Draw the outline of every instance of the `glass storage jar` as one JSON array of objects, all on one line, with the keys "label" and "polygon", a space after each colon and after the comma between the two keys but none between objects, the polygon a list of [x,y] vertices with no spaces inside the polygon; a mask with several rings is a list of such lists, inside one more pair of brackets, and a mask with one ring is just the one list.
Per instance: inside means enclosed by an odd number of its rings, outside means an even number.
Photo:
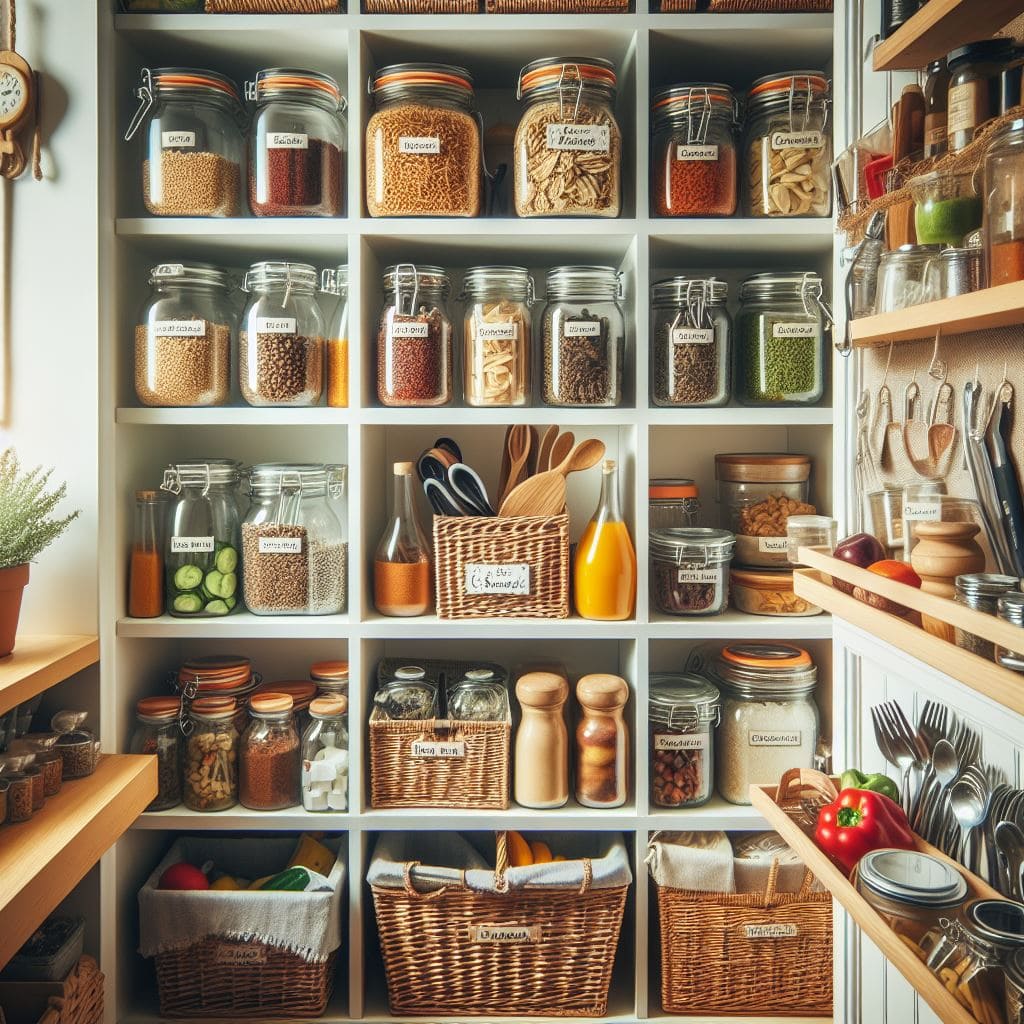
[{"label": "glass storage jar", "polygon": [[266,463],[253,466],[249,475],[251,503],[242,526],[243,584],[246,606],[255,614],[338,614],[344,609],[346,600],[346,554],[339,522],[327,502],[327,472],[321,464]]},{"label": "glass storage jar", "polygon": [[702,279],[680,276],[656,283],[652,288],[653,334],[651,359],[653,400],[656,406],[667,407],[719,406],[728,402],[730,395],[730,343],[732,323],[725,306],[727,283],[714,278]]},{"label": "glass storage jar", "polygon": [[927,158],[942,156],[947,150],[948,91],[950,76],[945,57],[940,57],[928,64],[927,77],[923,89],[925,105],[923,157]]},{"label": "glass storage jar", "polygon": [[831,194],[831,140],[829,130],[829,83],[823,72],[802,70],[764,76],[753,83],[747,96],[745,147],[747,210],[754,217],[821,217],[829,215]]},{"label": "glass storage jar", "polygon": [[161,263],[150,270],[151,293],[139,316],[134,333],[134,383],[136,396],[142,405],[156,407],[214,406],[227,404],[230,397],[230,354],[232,333],[235,323],[226,272],[209,264],[193,263]]},{"label": "glass storage jar", "polygon": [[322,393],[325,322],[316,297],[317,273],[314,267],[303,263],[261,262],[250,267],[243,280],[243,289],[250,294],[242,316],[239,340],[239,381],[242,394],[247,403],[254,406],[312,406],[318,404]]},{"label": "glass storage jar", "polygon": [[239,746],[239,800],[242,805],[253,810],[280,810],[300,803],[300,742],[295,723],[292,698],[285,694],[267,692],[251,696],[249,703],[250,722],[241,738]]},{"label": "glass storage jar", "polygon": [[20,823],[31,819],[34,813],[33,802],[33,782],[31,776],[20,770],[4,772],[0,779],[6,785],[7,793],[7,810],[6,821],[12,824]]},{"label": "glass storage jar", "polygon": [[[1019,578],[994,573],[970,573],[958,575],[955,579],[954,602],[961,605],[996,616],[998,600],[1002,595],[1018,590]],[[955,641],[958,647],[991,661],[995,661],[995,648],[992,641],[987,640],[957,626],[955,630]]]},{"label": "glass storage jar", "polygon": [[655,212],[663,217],[685,217],[730,216],[737,211],[737,101],[731,87],[718,83],[677,84],[654,94],[651,115],[653,128],[651,185]]},{"label": "glass storage jar", "polygon": [[610,267],[588,266],[554,267],[547,275],[547,303],[542,314],[543,380],[543,402],[551,406],[610,407],[620,405],[625,341],[625,321],[620,303],[623,297],[621,275]]},{"label": "glass storage jar", "polygon": [[987,279],[989,286],[1024,280],[1024,119],[1015,119],[998,131],[993,137],[986,151],[984,162],[983,192]]},{"label": "glass storage jar", "polygon": [[526,268],[510,266],[482,266],[468,269],[463,283],[464,325],[464,397],[467,404],[473,406],[524,406],[531,398],[531,308],[534,298],[533,280]]},{"label": "glass storage jar", "polygon": [[464,68],[442,63],[402,63],[381,68],[368,84],[375,108],[365,128],[365,184],[367,209],[371,217],[406,216],[449,216],[474,217],[480,214],[483,200],[481,123],[476,109],[472,75]]},{"label": "glass storage jar", "polygon": [[654,606],[662,613],[673,615],[715,615],[723,613],[728,606],[729,584],[729,567],[736,539],[730,531],[708,528],[651,529],[649,539],[651,562],[651,596]]},{"label": "glass storage jar", "polygon": [[942,298],[940,248],[935,246],[905,244],[896,249],[883,252],[880,257],[874,311],[878,313],[893,312],[916,305]]},{"label": "glass storage jar", "polygon": [[689,673],[651,673],[648,709],[651,763],[651,801],[655,806],[676,808],[700,806],[709,800],[713,791],[714,732],[720,721],[720,694],[718,689],[702,676]]},{"label": "glass storage jar", "polygon": [[192,701],[188,708],[188,717],[183,727],[186,735],[184,758],[183,789],[183,804],[192,811],[221,811],[237,804],[238,779],[239,732],[236,726],[238,707],[234,697],[212,696],[201,696]]},{"label": "glass storage jar", "polygon": [[[997,613],[999,618],[1024,630],[1024,593],[1009,592],[1003,595],[997,599]],[[1003,667],[1018,672],[1024,673],[1024,634],[1022,632],[1021,651],[1012,651],[999,645],[995,645],[995,661]]]},{"label": "glass storage jar", "polygon": [[823,610],[794,593],[793,571],[783,569],[744,569],[733,567],[730,572],[730,604],[738,610],[747,614],[783,616],[807,616],[821,614]]},{"label": "glass storage jar", "polygon": [[349,663],[345,661],[320,661],[310,666],[310,677],[317,685],[319,696],[348,696],[349,686]]},{"label": "glass storage jar", "polygon": [[149,214],[168,216],[237,216],[240,211],[241,173],[245,156],[243,133],[245,118],[237,85],[229,79],[210,70],[171,67],[141,70],[141,84],[134,92],[140,103],[124,136],[129,142],[144,124],[146,129],[141,170],[143,201]]},{"label": "glass storage jar", "polygon": [[402,666],[394,670],[387,679],[380,681],[374,697],[374,706],[386,719],[401,720],[423,720],[439,717],[437,685],[426,678],[426,671],[420,666]]},{"label": "glass storage jar", "polygon": [[346,723],[348,702],[345,696],[332,695],[315,698],[309,708],[310,723],[303,734],[301,744],[302,769],[301,774],[302,804],[305,811],[346,811],[348,806],[349,738]]},{"label": "glass storage jar", "polygon": [[53,748],[60,753],[62,760],[62,778],[66,780],[77,779],[89,776],[94,772],[99,760],[100,744],[92,731],[84,726],[88,716],[88,711],[74,710],[61,710],[51,718],[51,729],[60,735]]},{"label": "glass storage jar", "polygon": [[737,316],[735,334],[735,394],[742,404],[754,406],[782,405],[813,405],[821,399],[824,389],[825,363],[824,324],[832,318],[822,299],[822,282],[818,274],[808,273],[761,273],[746,279],[740,289],[741,306]]},{"label": "glass storage jar", "polygon": [[967,43],[949,52],[946,61],[950,76],[947,103],[947,127],[948,147],[951,152],[959,151],[972,142],[977,131],[1000,113],[1000,76],[1006,66],[1013,58],[1016,45],[1012,38],[999,38]]},{"label": "glass storage jar", "polygon": [[698,487],[691,478],[656,478],[649,481],[648,523],[649,530],[679,528],[687,528],[697,526],[701,513],[701,506]]},{"label": "glass storage jar", "polygon": [[466,671],[462,679],[453,685],[448,693],[447,718],[458,721],[502,721],[509,715],[508,695],[504,684],[492,669],[477,668]]},{"label": "glass storage jar", "polygon": [[136,706],[136,725],[130,741],[130,754],[156,755],[157,761],[158,793],[146,809],[150,811],[166,810],[181,803],[182,797],[183,749],[186,742],[181,730],[181,698],[172,696],[158,696],[140,699]]},{"label": "glass storage jar", "polygon": [[450,278],[439,266],[398,264],[386,268],[383,278],[384,300],[377,331],[377,397],[383,406],[440,406],[451,402],[453,386],[452,324],[446,307],[450,292]]},{"label": "glass storage jar", "polygon": [[618,217],[621,209],[621,136],[614,112],[617,79],[613,62],[591,57],[562,57],[536,59],[521,70],[516,94],[526,105],[516,130],[514,144],[514,189],[516,213],[521,217],[548,216],[589,216]]},{"label": "glass storage jar", "polygon": [[173,616],[188,617],[227,615],[238,606],[237,594],[240,541],[240,518],[237,489],[240,477],[240,463],[227,459],[204,459],[174,464],[165,470],[161,489],[175,496],[168,503],[166,539],[164,561],[167,609]]},{"label": "glass storage jar", "polygon": [[837,543],[837,522],[828,516],[804,514],[790,514],[786,521],[787,549],[787,557],[790,564],[796,566],[801,565],[798,552],[801,547],[806,547],[831,555]]},{"label": "glass storage jar", "polygon": [[349,378],[348,265],[340,265],[335,268],[325,269],[321,276],[321,292],[335,296],[337,303],[332,316],[327,321],[325,353],[326,405],[335,408],[347,408],[349,404]]},{"label": "glass storage jar", "polygon": [[609,674],[587,674],[577,682],[576,695],[581,711],[576,730],[575,796],[578,803],[585,807],[610,808],[622,806],[627,800],[629,789],[629,735],[622,711],[629,699],[629,689],[625,680],[618,676]]},{"label": "glass storage jar", "polygon": [[247,86],[248,97],[256,103],[249,145],[248,195],[251,212],[257,216],[340,216],[342,209],[343,156],[346,132],[345,112],[346,105],[336,81],[329,75],[315,71],[291,68],[270,68],[258,72],[255,81]]}]

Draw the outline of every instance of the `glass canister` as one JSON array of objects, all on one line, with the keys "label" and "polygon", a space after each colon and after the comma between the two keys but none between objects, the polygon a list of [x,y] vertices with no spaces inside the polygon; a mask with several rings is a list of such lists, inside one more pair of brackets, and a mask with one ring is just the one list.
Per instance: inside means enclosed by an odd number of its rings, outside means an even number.
[{"label": "glass canister", "polygon": [[718,689],[702,676],[688,673],[651,673],[648,707],[651,765],[651,801],[654,806],[672,808],[700,806],[709,800],[713,791],[714,732],[720,721],[720,694]]},{"label": "glass canister", "polygon": [[167,534],[164,558],[167,609],[173,616],[188,617],[227,615],[238,606],[237,595],[240,542],[240,518],[237,489],[240,477],[240,463],[227,459],[200,459],[174,464],[165,470],[161,489],[175,496],[169,503]]},{"label": "glass canister", "polygon": [[292,698],[285,694],[267,692],[251,696],[249,703],[250,721],[241,739],[239,747],[239,799],[242,805],[253,810],[280,810],[300,803],[300,742],[295,723]]},{"label": "glass canister", "polygon": [[984,216],[984,233],[986,249],[987,277],[989,287],[1024,279],[1024,119],[1015,119],[999,130],[993,137],[985,154],[983,186]]},{"label": "glass canister", "polygon": [[348,696],[349,684],[349,663],[345,661],[320,661],[310,666],[310,677],[317,685],[319,696]]},{"label": "glass canister", "polygon": [[321,292],[336,296],[337,302],[333,315],[329,318],[326,339],[326,403],[328,407],[345,408],[349,407],[349,382],[348,265],[340,265],[335,268],[323,270],[321,278]]},{"label": "glass canister", "polygon": [[1000,76],[1007,64],[1013,59],[1016,43],[1010,37],[970,42],[956,48],[947,55],[946,61],[950,76],[947,106],[947,134],[949,151],[957,152],[972,142],[977,131],[1000,113]]},{"label": "glass canister", "polygon": [[662,613],[673,615],[715,615],[723,613],[728,606],[729,568],[735,543],[734,535],[728,531],[708,528],[651,529],[649,540],[651,563],[651,596],[654,606]]},{"label": "glass canister", "polygon": [[309,708],[310,723],[302,736],[301,748],[302,768],[301,775],[302,805],[306,811],[346,811],[348,806],[349,738],[346,723],[348,702],[345,696],[333,695],[315,698]]},{"label": "glass canister", "polygon": [[623,710],[629,698],[629,689],[625,680],[618,676],[609,674],[589,674],[579,678],[575,695],[582,711],[576,729],[576,752],[575,793],[577,802],[586,807],[611,808],[622,806],[626,802],[629,792],[629,731],[624,719]]},{"label": "glass canister", "polygon": [[346,132],[345,101],[334,78],[321,72],[292,68],[270,68],[258,72],[255,81],[247,85],[247,98],[255,101],[256,107],[250,136],[248,184],[249,204],[255,216],[340,216],[342,209],[343,157]]},{"label": "glass canister", "polygon": [[253,466],[249,475],[251,504],[242,526],[243,586],[247,608],[257,614],[338,614],[344,609],[346,594],[345,576],[346,556],[340,524],[327,502],[327,473],[323,465],[271,463]]},{"label": "glass canister", "polygon": [[230,397],[230,350],[235,318],[229,294],[229,284],[226,272],[210,265],[194,263],[161,263],[150,270],[151,293],[139,316],[134,333],[134,383],[136,395],[142,405],[155,407],[217,406],[226,404]]},{"label": "glass canister", "polygon": [[737,317],[735,335],[735,394],[741,403],[752,406],[787,405],[812,405],[820,400],[824,391],[825,367],[825,322],[831,323],[831,315],[822,298],[822,280],[816,273],[763,273],[747,278],[739,289],[741,306]]},{"label": "glass canister", "polygon": [[157,759],[158,793],[146,809],[150,811],[166,810],[182,802],[182,782],[185,739],[181,730],[181,698],[172,696],[156,696],[139,700],[136,706],[136,725],[130,741],[130,753],[155,755]]},{"label": "glass canister", "polygon": [[526,104],[514,139],[514,188],[516,212],[521,217],[548,216],[619,216],[621,205],[621,136],[614,112],[617,82],[614,63],[600,58],[584,57],[560,57],[535,60],[521,69],[516,96]]},{"label": "glass canister", "polygon": [[145,123],[146,129],[141,172],[144,207],[151,214],[165,216],[238,216],[240,211],[241,170],[245,157],[243,133],[245,118],[237,85],[229,79],[211,70],[170,67],[141,70],[141,83],[134,92],[140,103],[123,138],[129,142]]},{"label": "glass canister", "polygon": [[737,211],[737,143],[738,111],[736,98],[730,86],[717,83],[677,84],[654,94],[651,115],[653,128],[652,161],[652,191],[654,210],[659,216],[670,217],[730,216]]},{"label": "glass canister", "polygon": [[398,264],[386,268],[383,278],[384,300],[377,331],[377,394],[380,404],[389,407],[446,405],[452,400],[453,374],[452,326],[446,305],[450,294],[450,279],[442,268],[428,265]]},{"label": "glass canister", "polygon": [[373,699],[374,707],[386,718],[396,720],[424,720],[436,718],[439,714],[437,685],[426,678],[426,672],[422,667],[411,665],[396,668],[389,677],[379,682],[378,687]]},{"label": "glass canister", "polygon": [[327,476],[327,499],[329,508],[333,511],[339,523],[342,560],[341,581],[342,601],[342,611],[347,610],[348,541],[349,531],[348,496],[348,466],[344,464],[329,464],[324,466]]},{"label": "glass canister", "polygon": [[237,804],[238,784],[239,732],[236,726],[237,704],[234,697],[202,696],[192,701],[187,710],[187,718],[183,725],[186,737],[182,795],[185,806],[194,811],[221,811]]},{"label": "glass canister", "polygon": [[526,268],[510,266],[482,266],[468,269],[463,283],[464,325],[464,397],[467,404],[473,406],[523,406],[531,399],[531,308],[534,298],[533,280]]},{"label": "glass canister", "polygon": [[565,266],[551,269],[547,276],[547,303],[541,316],[543,357],[543,401],[550,406],[608,407],[620,405],[625,342],[625,320],[620,303],[623,298],[621,275],[610,267],[588,266]]},{"label": "glass canister", "polygon": [[693,480],[688,478],[657,478],[649,480],[648,523],[649,530],[680,528],[687,528],[697,526],[701,515],[701,503],[699,497],[699,489]]},{"label": "glass canister", "polygon": [[896,249],[883,252],[880,258],[874,312],[879,313],[894,312],[908,307],[942,298],[941,279],[940,248],[935,246],[905,244]]},{"label": "glass canister", "polygon": [[317,272],[310,264],[261,261],[251,266],[244,277],[243,288],[249,295],[242,317],[239,338],[239,384],[246,402],[254,406],[314,406],[320,401],[323,383],[323,362],[326,327],[316,296]]},{"label": "glass canister", "polygon": [[714,278],[702,279],[681,276],[656,283],[652,288],[653,332],[651,360],[653,402],[662,407],[719,406],[728,403],[730,395],[730,346],[732,322],[725,305],[728,289],[726,283]]},{"label": "glass canister", "polygon": [[804,547],[810,548],[831,555],[837,545],[837,522],[827,516],[804,514],[790,514],[786,521],[786,531],[788,548],[787,557],[790,564],[796,566],[801,565],[799,557],[799,548]]},{"label": "glass canister", "polygon": [[504,683],[492,669],[486,668],[467,669],[462,679],[453,685],[448,692],[447,715],[449,719],[460,721],[504,721],[509,715],[508,693]]},{"label": "glass canister", "polygon": [[807,616],[821,614],[823,609],[812,604],[794,592],[794,572],[784,569],[764,569],[760,570],[732,568],[730,572],[730,605],[745,614],[779,616]]},{"label": "glass canister", "polygon": [[[955,579],[954,602],[994,616],[997,614],[998,599],[1003,595],[1017,590],[1020,581],[1015,577],[991,573],[969,573],[958,575]],[[992,642],[956,626],[955,631],[955,639],[957,646],[988,660],[995,660],[995,648]]]},{"label": "glass canister", "polygon": [[[1024,630],[1024,593],[1009,592],[1003,595],[997,599],[997,613],[999,618],[1019,628]],[[995,659],[998,664],[1014,671],[1024,673],[1024,634],[1022,632],[1021,651],[1013,651],[995,644]]]}]

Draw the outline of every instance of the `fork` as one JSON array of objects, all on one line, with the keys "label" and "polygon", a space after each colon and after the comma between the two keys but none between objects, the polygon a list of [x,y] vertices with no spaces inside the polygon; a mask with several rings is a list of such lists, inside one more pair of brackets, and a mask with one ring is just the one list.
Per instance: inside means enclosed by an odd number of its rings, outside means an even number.
[{"label": "fork", "polygon": [[901,803],[905,811],[909,805],[910,773],[917,759],[917,754],[912,744],[908,743],[891,711],[892,702],[886,702],[871,709],[873,725],[880,750],[887,761],[895,766],[902,774]]},{"label": "fork", "polygon": [[887,723],[888,730],[893,740],[893,752],[897,757],[896,763],[902,773],[903,790],[901,796],[901,802],[905,811],[909,811],[911,804],[911,778],[914,771],[921,771],[930,753],[919,738],[896,701],[886,701],[880,706],[883,722]]}]

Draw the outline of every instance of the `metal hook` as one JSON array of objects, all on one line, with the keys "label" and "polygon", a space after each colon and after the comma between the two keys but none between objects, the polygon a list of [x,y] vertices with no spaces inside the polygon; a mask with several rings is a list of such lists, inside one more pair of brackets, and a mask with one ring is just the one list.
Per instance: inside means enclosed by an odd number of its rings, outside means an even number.
[{"label": "metal hook", "polygon": [[894,341],[890,341],[887,356],[885,367],[883,374],[882,387],[886,386],[892,358],[894,345]]},{"label": "metal hook", "polygon": [[928,376],[933,379],[941,382],[945,382],[948,372],[948,368],[946,362],[938,359],[938,353],[941,334],[941,324],[936,329],[932,355],[928,368]]}]

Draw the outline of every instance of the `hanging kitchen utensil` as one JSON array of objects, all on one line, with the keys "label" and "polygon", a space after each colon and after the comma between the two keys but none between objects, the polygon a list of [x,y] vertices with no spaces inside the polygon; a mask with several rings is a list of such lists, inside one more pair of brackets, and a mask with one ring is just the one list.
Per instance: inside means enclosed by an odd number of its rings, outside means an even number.
[{"label": "hanging kitchen utensil", "polygon": [[1012,457],[1012,443],[1011,439],[1014,386],[1008,381],[1004,368],[1004,377],[996,394],[995,406],[987,431],[987,444],[991,461],[993,477],[1001,514],[1000,519],[1013,567],[1012,576],[1024,576],[1024,505],[1021,498],[1020,481]]},{"label": "hanging kitchen utensil", "polygon": [[948,476],[956,453],[957,431],[953,423],[955,402],[955,390],[944,378],[939,385],[930,409],[928,432],[928,445],[929,457],[933,465],[934,479],[943,479]]},{"label": "hanging kitchen utensil", "polygon": [[448,483],[449,489],[472,514],[484,516],[492,516],[496,514],[489,501],[485,486],[477,473],[470,467],[463,463],[456,463],[448,468]]},{"label": "hanging kitchen utensil", "polygon": [[872,433],[875,442],[872,446],[879,454],[878,461],[882,473],[890,473],[894,464],[894,453],[893,446],[902,430],[893,422],[892,394],[887,382],[894,345],[890,342],[882,383],[879,388],[876,412]]},{"label": "hanging kitchen utensil", "polygon": [[928,424],[923,415],[923,406],[920,387],[917,383],[916,372],[904,392],[903,442],[906,453],[915,472],[926,479],[931,479],[932,466],[928,456]]}]

